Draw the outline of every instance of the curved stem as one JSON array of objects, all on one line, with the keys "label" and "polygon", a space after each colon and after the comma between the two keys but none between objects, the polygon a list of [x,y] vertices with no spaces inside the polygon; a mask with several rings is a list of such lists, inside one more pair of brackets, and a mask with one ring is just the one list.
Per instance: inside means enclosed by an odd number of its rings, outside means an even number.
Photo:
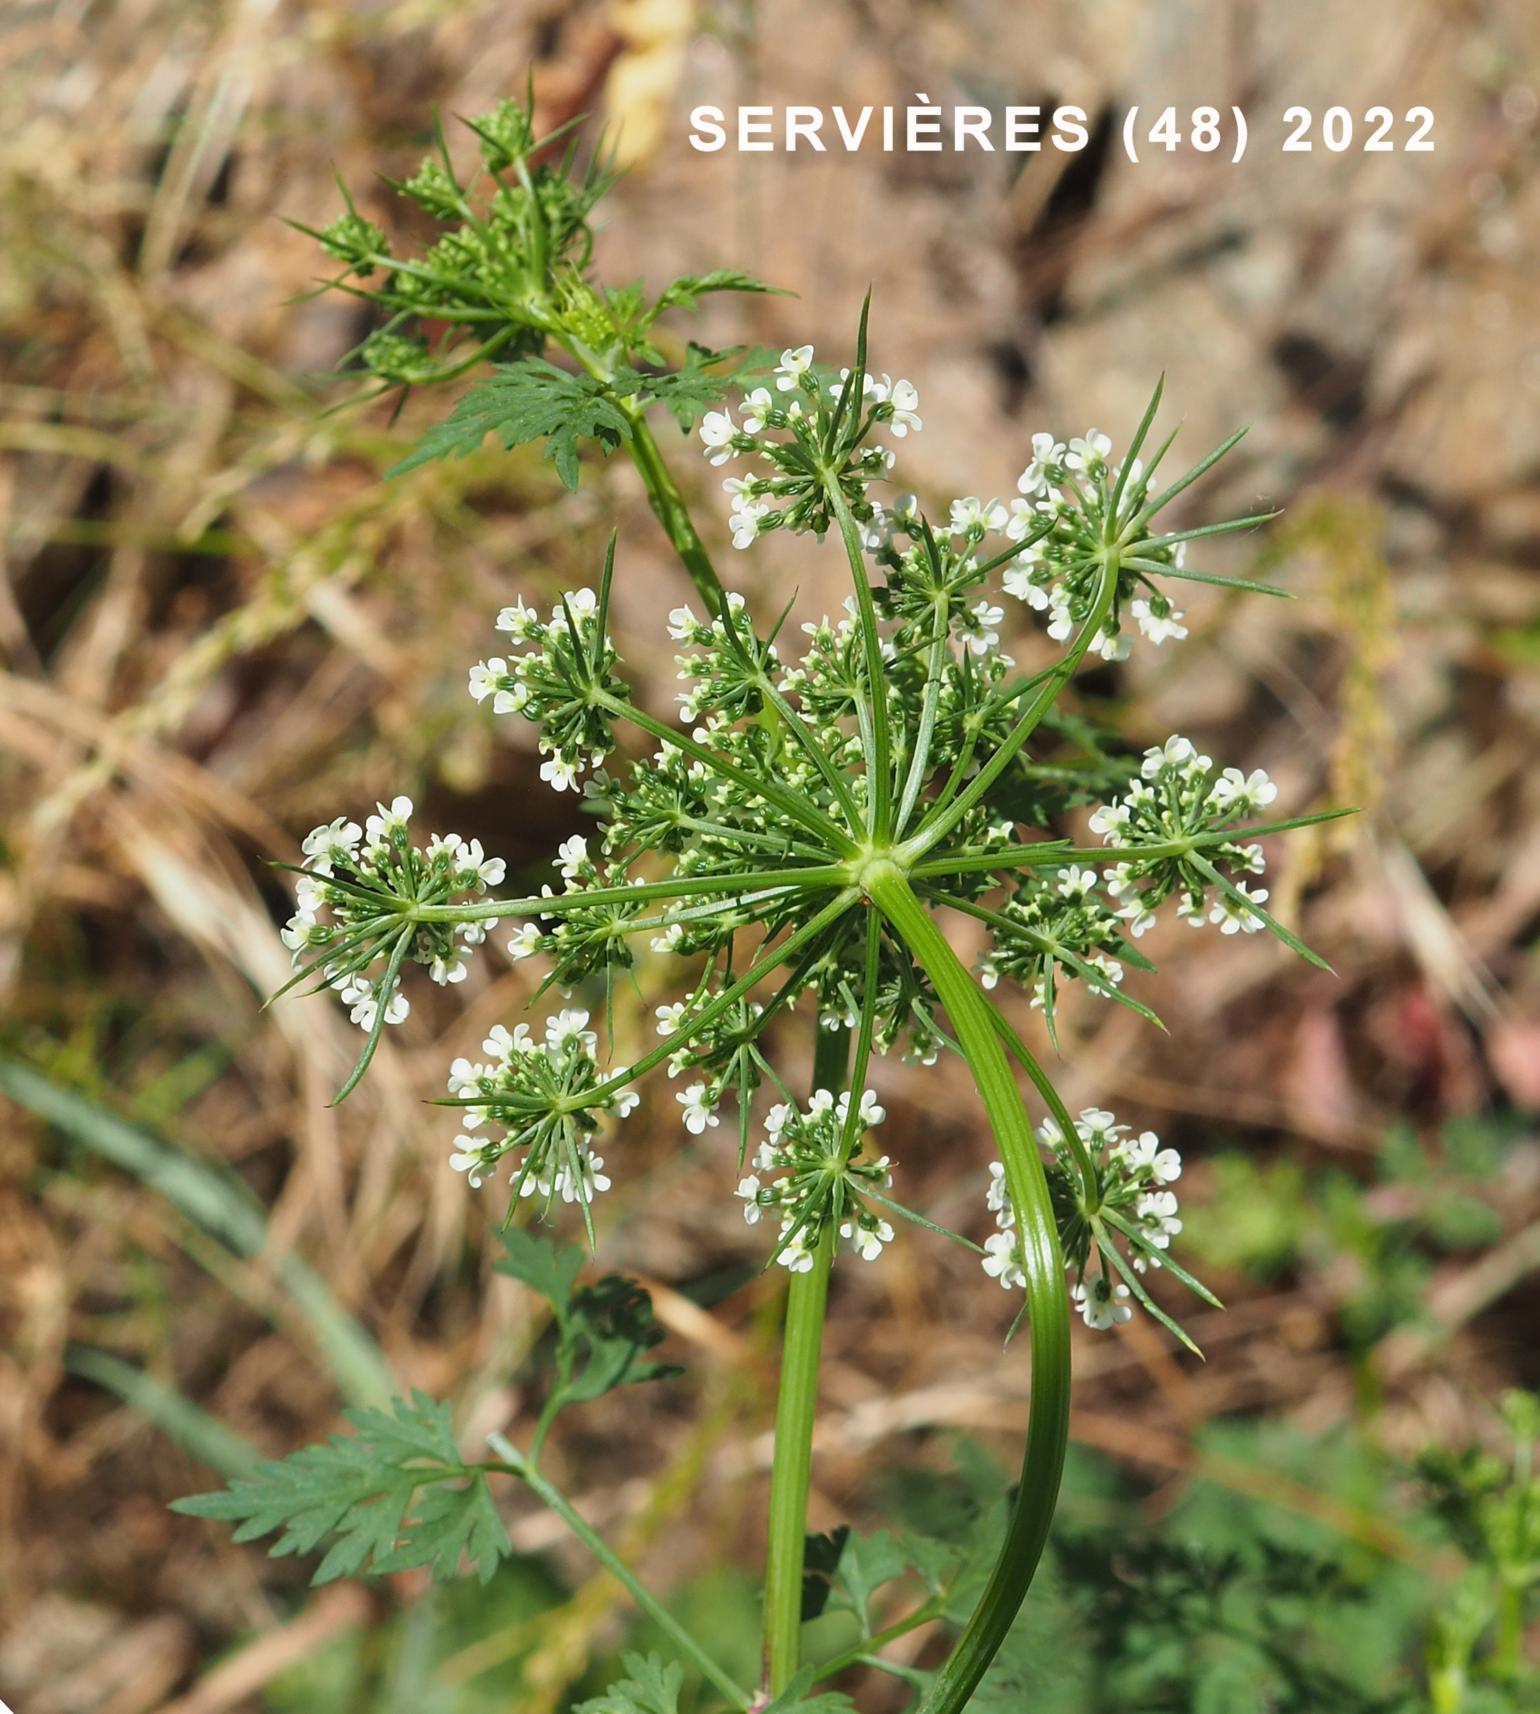
[{"label": "curved stem", "polygon": [[[778,1695],[799,1669],[807,1503],[811,1479],[811,1453],[828,1286],[837,1237],[834,1222],[827,1220],[814,1251],[813,1269],[790,1277],[775,1425],[765,1580],[764,1635],[766,1681],[772,1695]],[[847,1030],[824,1030],[817,1020],[812,1087],[839,1090],[845,1080],[849,1043]]]},{"label": "curved stem", "polygon": [[1056,1503],[1067,1438],[1070,1380],[1069,1303],[1060,1246],[1046,1179],[1027,1113],[997,1033],[993,1009],[904,876],[893,866],[870,875],[866,891],[930,976],[967,1058],[998,1147],[1018,1221],[1031,1337],[1031,1397],[1028,1438],[1021,1481],[1000,1554],[979,1604],[920,1705],[919,1714],[960,1714],[1008,1634],[1041,1556]]}]

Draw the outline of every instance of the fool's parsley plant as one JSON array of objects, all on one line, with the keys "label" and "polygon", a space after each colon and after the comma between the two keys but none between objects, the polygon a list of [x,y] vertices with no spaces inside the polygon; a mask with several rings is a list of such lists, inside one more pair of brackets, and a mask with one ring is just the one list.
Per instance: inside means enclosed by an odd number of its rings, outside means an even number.
[{"label": "fool's parsley plant", "polygon": [[[625,1129],[638,1110],[700,1156],[790,1289],[770,1504],[762,1684],[747,1692],[670,1619],[664,1630],[730,1707],[846,1707],[803,1656],[800,1623],[809,1460],[828,1281],[837,1256],[876,1266],[907,1226],[962,1243],[1005,1289],[1022,1292],[1033,1379],[1025,1469],[993,1574],[941,1667],[913,1677],[924,1714],[962,1710],[1013,1620],[1041,1550],[1059,1478],[1069,1391],[1069,1319],[1111,1330],[1141,1309],[1187,1339],[1149,1287],[1158,1274],[1216,1303],[1180,1261],[1179,1154],[1096,1107],[1072,1118],[1014,1017],[1039,1019],[1054,1046],[1069,992],[1147,1017],[1148,938],[1165,919],[1236,935],[1266,932],[1315,959],[1267,909],[1264,840],[1322,816],[1268,820],[1278,791],[1262,771],[1218,763],[1178,734],[1123,762],[1118,741],[1062,701],[1080,665],[1178,645],[1188,635],[1182,585],[1240,583],[1186,561],[1189,546],[1263,522],[1256,516],[1186,528],[1170,509],[1240,438],[1168,477],[1173,434],[1155,438],[1161,388],[1122,449],[1101,429],[1026,438],[1014,497],[926,500],[903,488],[898,456],[924,425],[917,387],[868,366],[868,309],[836,364],[797,344],[759,367],[696,346],[670,368],[656,324],[709,291],[763,289],[732,271],[675,282],[657,295],[592,278],[588,218],[606,179],[536,144],[526,110],[508,105],[476,123],[481,178],[462,182],[443,144],[399,190],[443,228],[432,249],[408,260],[352,208],[320,240],[344,270],[336,284],[382,305],[389,319],[358,356],[381,382],[438,379],[489,358],[503,359],[409,461],[543,439],[570,484],[585,449],[630,455],[693,590],[661,603],[656,622],[675,654],[678,691],[661,707],[631,678],[611,621],[617,540],[586,584],[540,600],[526,587],[488,619],[489,653],[468,667],[468,692],[492,720],[533,726],[545,784],[580,801],[592,827],[563,841],[538,892],[508,896],[503,862],[455,834],[422,836],[403,797],[359,823],[343,814],[304,839],[295,913],[284,933],[300,981],[335,992],[365,1036],[348,1091],[409,1005],[407,966],[453,985],[489,936],[535,976],[541,1011],[504,1022],[447,1070],[448,1160],[504,1225],[525,1209],[604,1241],[603,1192],[629,1175]],[[885,1117],[877,1061],[895,1055],[927,1067],[950,1051],[967,1061],[993,1142],[983,1243],[937,1225],[874,1138]],[[849,591],[835,609],[803,621],[724,589],[704,540],[719,533],[748,555],[772,532],[842,559]],[[647,1050],[618,1065],[608,1047],[616,980],[648,960],[675,979]],[[731,496],[702,534],[646,420],[655,406],[692,434],[704,478]],[[495,1437],[493,1471],[525,1480],[614,1568],[617,1563],[539,1470],[546,1418],[527,1453]],[[566,1315],[578,1262],[524,1246],[520,1274]],[[812,1042],[812,1081],[794,1089],[786,1040],[798,1021]],[[949,920],[986,937],[971,971],[942,928]]]}]

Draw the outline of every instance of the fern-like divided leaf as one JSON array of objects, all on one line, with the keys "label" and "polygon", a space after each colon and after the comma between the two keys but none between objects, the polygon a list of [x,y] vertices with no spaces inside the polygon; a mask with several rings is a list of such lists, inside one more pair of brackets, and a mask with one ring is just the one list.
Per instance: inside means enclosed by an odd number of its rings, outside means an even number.
[{"label": "fern-like divided leaf", "polygon": [[679,307],[691,310],[697,308],[701,297],[710,293],[733,292],[756,294],[791,295],[784,289],[767,284],[740,270],[721,267],[699,276],[683,276],[675,279],[658,297],[651,312],[654,317],[670,308]]},{"label": "fern-like divided leaf", "polygon": [[680,369],[641,370],[621,364],[605,379],[564,370],[542,358],[528,357],[517,363],[499,365],[460,399],[447,419],[429,429],[415,449],[390,470],[394,476],[437,460],[467,456],[478,450],[488,435],[494,435],[505,450],[545,440],[544,456],[553,462],[566,488],[577,488],[581,443],[593,442],[605,457],[633,437],[633,417],[626,412],[660,403],[687,432],[705,411],[719,404],[740,371],[718,371],[718,367],[742,356],[738,349],[716,350],[691,341]]},{"label": "fern-like divided leaf", "polygon": [[677,1663],[664,1662],[654,1655],[642,1656],[629,1652],[622,1658],[627,1677],[612,1685],[598,1697],[587,1700],[575,1706],[571,1714],[678,1714],[679,1698],[683,1684],[683,1670]]},{"label": "fern-like divided leaf", "polygon": [[543,439],[546,443],[544,456],[552,461],[565,487],[577,487],[579,447],[584,440],[594,441],[607,455],[632,437],[632,425],[604,381],[560,369],[543,358],[529,357],[516,364],[496,366],[491,376],[473,387],[457,404],[448,418],[428,430],[419,445],[388,474],[398,475],[435,460],[467,456],[479,449],[487,435],[494,434],[505,451]]},{"label": "fern-like divided leaf", "polygon": [[688,345],[684,364],[677,370],[653,373],[627,369],[617,370],[612,388],[620,396],[633,396],[646,403],[660,403],[671,413],[682,430],[688,431],[704,412],[720,403],[731,384],[736,384],[736,373],[715,373],[712,368],[736,356],[736,352],[715,350],[692,342]]},{"label": "fern-like divided leaf", "polygon": [[387,1409],[355,1409],[344,1413],[355,1431],[264,1464],[225,1490],[188,1497],[173,1504],[178,1512],[237,1523],[234,1540],[244,1542],[277,1532],[272,1556],[310,1553],[328,1536],[336,1537],[313,1576],[316,1585],[366,1570],[381,1574],[426,1566],[437,1580],[452,1579],[468,1561],[485,1583],[509,1550],[508,1536],[487,1489],[488,1466],[464,1463],[458,1454],[448,1407],[415,1390],[410,1399],[395,1399]]}]

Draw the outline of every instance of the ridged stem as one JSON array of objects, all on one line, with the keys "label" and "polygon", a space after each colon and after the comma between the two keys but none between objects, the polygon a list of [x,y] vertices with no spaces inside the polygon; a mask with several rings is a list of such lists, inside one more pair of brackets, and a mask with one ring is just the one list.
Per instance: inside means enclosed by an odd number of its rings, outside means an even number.
[{"label": "ridged stem", "polygon": [[1017,1217],[1031,1338],[1031,1393],[1028,1436],[1020,1485],[1000,1554],[978,1606],[928,1690],[916,1714],[960,1714],[1008,1634],[1039,1562],[1056,1504],[1067,1440],[1070,1381],[1069,1301],[1061,1252],[1046,1177],[1025,1107],[995,1027],[993,1008],[903,874],[894,866],[875,865],[864,879],[866,892],[929,975],[965,1054],[994,1136]]}]

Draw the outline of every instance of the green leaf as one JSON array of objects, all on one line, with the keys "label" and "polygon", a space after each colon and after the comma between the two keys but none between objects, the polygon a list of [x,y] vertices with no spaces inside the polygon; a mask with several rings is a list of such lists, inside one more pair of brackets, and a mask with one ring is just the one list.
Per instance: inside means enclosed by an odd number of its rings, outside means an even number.
[{"label": "green leaf", "polygon": [[890,1531],[878,1530],[867,1536],[846,1530],[832,1574],[832,1588],[829,1606],[835,1610],[848,1610],[856,1616],[864,1632],[871,1634],[877,1629],[871,1611],[872,1598],[880,1587],[905,1575],[911,1568],[911,1558],[904,1543]]},{"label": "green leaf", "polygon": [[559,1344],[558,1363],[564,1378],[559,1389],[563,1403],[587,1402],[624,1385],[671,1378],[683,1372],[678,1366],[643,1362],[644,1354],[662,1341],[664,1334],[654,1321],[650,1295],[634,1281],[613,1274],[574,1292]]},{"label": "green leaf", "polygon": [[598,1697],[584,1701],[573,1709],[573,1714],[678,1714],[679,1698],[683,1683],[683,1668],[675,1662],[664,1662],[654,1655],[641,1656],[630,1653],[623,1656],[623,1664],[628,1676],[612,1685]]},{"label": "green leaf", "polygon": [[429,430],[417,447],[388,473],[395,476],[435,460],[466,456],[478,450],[488,434],[495,435],[505,450],[544,439],[546,458],[552,460],[565,487],[577,487],[579,446],[584,439],[597,443],[606,455],[631,438],[632,426],[604,383],[590,376],[569,373],[536,356],[514,364],[496,366],[492,375],[472,388],[457,404],[449,417]]},{"label": "green leaf", "polygon": [[654,373],[627,368],[616,370],[612,383],[614,392],[620,397],[635,396],[647,403],[661,403],[673,415],[681,430],[688,431],[705,411],[719,404],[731,386],[738,385],[736,374],[714,372],[713,366],[723,363],[735,353],[716,350],[691,342],[687,349],[685,363],[677,370]]},{"label": "green leaf", "polygon": [[755,294],[794,295],[785,289],[766,284],[741,270],[720,267],[700,276],[680,276],[664,289],[654,304],[652,313],[654,317],[668,309],[678,307],[697,309],[701,296],[719,292],[739,292]]},{"label": "green leaf", "polygon": [[842,1692],[823,1692],[809,1694],[818,1674],[817,1667],[807,1667],[797,1674],[777,1698],[763,1708],[760,1714],[850,1714],[856,1705]]},{"label": "green leaf", "polygon": [[180,1513],[237,1523],[234,1540],[244,1543],[272,1533],[279,1537],[269,1551],[274,1557],[313,1552],[326,1537],[336,1536],[312,1579],[318,1584],[371,1569],[376,1574],[427,1566],[437,1579],[452,1579],[467,1560],[486,1581],[510,1549],[506,1531],[490,1499],[484,1467],[461,1462],[447,1406],[416,1390],[410,1400],[396,1399],[387,1410],[357,1409],[344,1413],[356,1432],[303,1448],[285,1459],[266,1461],[249,1475],[237,1477],[227,1489],[189,1497],[173,1503]]},{"label": "green leaf", "polygon": [[508,1255],[494,1265],[494,1271],[517,1279],[548,1300],[560,1321],[565,1321],[575,1282],[585,1263],[586,1253],[581,1247],[516,1228],[508,1228],[498,1235]]}]

